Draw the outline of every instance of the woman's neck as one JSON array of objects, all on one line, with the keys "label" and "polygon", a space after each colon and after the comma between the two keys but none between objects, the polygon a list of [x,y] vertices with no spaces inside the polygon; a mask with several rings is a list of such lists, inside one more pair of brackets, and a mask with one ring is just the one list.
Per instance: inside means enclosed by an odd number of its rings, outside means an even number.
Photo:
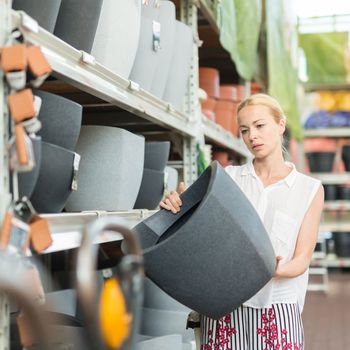
[{"label": "woman's neck", "polygon": [[284,155],[280,152],[263,158],[256,158],[253,160],[253,164],[255,172],[264,183],[275,182],[273,181],[286,177],[290,173],[291,169],[285,163],[283,156]]}]

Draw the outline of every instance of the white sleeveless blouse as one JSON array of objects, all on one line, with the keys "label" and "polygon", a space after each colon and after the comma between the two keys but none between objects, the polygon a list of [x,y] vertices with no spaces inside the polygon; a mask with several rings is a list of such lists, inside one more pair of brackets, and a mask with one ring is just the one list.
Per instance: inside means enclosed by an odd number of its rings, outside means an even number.
[{"label": "white sleeveless blouse", "polygon": [[[260,178],[256,175],[254,167],[251,161],[242,166],[229,166],[224,169],[238,185],[245,194],[259,215],[267,231],[276,255],[283,256],[282,264],[292,259],[294,254],[298,234],[304,217],[321,183],[319,180],[310,177],[298,172],[292,163],[285,162],[292,170],[289,175],[282,180],[265,188]],[[242,305],[257,308],[266,308],[277,303],[298,303],[301,312],[303,308],[308,282],[308,270],[303,274],[294,278],[274,278],[263,287],[259,292]]]}]

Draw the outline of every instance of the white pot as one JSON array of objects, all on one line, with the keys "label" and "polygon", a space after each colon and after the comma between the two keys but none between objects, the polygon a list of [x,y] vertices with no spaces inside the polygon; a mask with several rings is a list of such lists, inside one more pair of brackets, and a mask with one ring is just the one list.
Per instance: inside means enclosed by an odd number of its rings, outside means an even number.
[{"label": "white pot", "polygon": [[141,19],[141,1],[137,0],[104,0],[92,49],[92,54],[98,62],[104,65],[112,71],[123,77],[128,78],[136,55],[140,35]]},{"label": "white pot", "polygon": [[140,188],[143,173],[144,155],[144,138],[120,128],[103,126],[89,126],[82,127],[77,146],[77,152],[81,155],[80,168],[78,176],[78,190],[71,194],[66,205],[66,210],[71,211],[104,210],[109,211],[129,210],[133,208]]}]

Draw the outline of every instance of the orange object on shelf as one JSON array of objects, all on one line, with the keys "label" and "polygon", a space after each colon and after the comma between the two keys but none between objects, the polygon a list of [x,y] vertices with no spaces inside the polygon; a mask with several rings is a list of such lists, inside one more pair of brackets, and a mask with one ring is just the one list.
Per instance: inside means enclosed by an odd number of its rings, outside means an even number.
[{"label": "orange object on shelf", "polygon": [[236,85],[221,85],[220,88],[220,100],[237,101],[238,99],[238,89]]},{"label": "orange object on shelf", "polygon": [[215,122],[216,120],[216,116],[214,111],[206,109],[202,109],[202,113],[209,119]]},{"label": "orange object on shelf", "polygon": [[337,148],[337,142],[335,139],[327,138],[310,138],[304,140],[304,151],[307,152],[335,152]]},{"label": "orange object on shelf", "polygon": [[214,111],[215,109],[215,107],[217,102],[216,100],[212,98],[209,98],[201,102],[201,106],[202,110],[209,110]]},{"label": "orange object on shelf", "polygon": [[230,132],[231,132],[232,128],[233,118],[232,111],[226,110],[220,109],[222,110],[216,110],[216,122],[222,126],[225,129]]},{"label": "orange object on shelf", "polygon": [[255,82],[251,82],[251,94],[256,94],[262,92],[262,88],[261,85]]},{"label": "orange object on shelf", "polygon": [[14,71],[19,71],[26,70],[27,64],[27,49],[25,44],[19,44],[14,46],[6,47],[2,48],[1,57],[1,66],[2,70],[6,73]]},{"label": "orange object on shelf", "polygon": [[205,90],[208,95],[208,97],[213,98],[219,98],[220,94],[220,81],[219,72],[217,69],[204,67],[200,67],[199,70],[199,86],[204,90]]},{"label": "orange object on shelf", "polygon": [[231,165],[231,163],[229,159],[229,155],[228,152],[224,151],[214,151],[212,157],[213,160],[217,160],[221,166],[226,167],[226,166]]},{"label": "orange object on shelf", "polygon": [[8,96],[8,103],[11,115],[15,122],[17,123],[21,122],[26,119],[32,118],[35,116],[34,97],[31,89],[26,89],[16,93]]}]

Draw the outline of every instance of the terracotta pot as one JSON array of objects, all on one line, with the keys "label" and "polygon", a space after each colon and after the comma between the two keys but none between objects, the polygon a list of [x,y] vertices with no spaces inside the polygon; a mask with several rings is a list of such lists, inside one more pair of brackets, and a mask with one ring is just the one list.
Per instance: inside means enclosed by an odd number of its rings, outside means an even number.
[{"label": "terracotta pot", "polygon": [[304,151],[307,152],[335,152],[337,147],[337,143],[336,140],[328,138],[310,138],[304,140]]},{"label": "terracotta pot", "polygon": [[90,53],[92,48],[99,20],[102,4],[102,0],[62,0],[55,27],[54,34],[77,49]]},{"label": "terracotta pot", "polygon": [[226,130],[230,132],[232,131],[233,117],[233,115],[232,111],[228,110],[222,110],[224,109],[220,110],[217,110],[216,113],[216,122],[220,125]]},{"label": "terracotta pot", "polygon": [[56,22],[60,7],[61,3],[61,0],[14,0],[12,5],[13,9],[17,10],[21,10],[25,12],[30,16],[37,20],[40,26],[52,33],[55,27]]},{"label": "terracotta pot", "polygon": [[251,94],[256,94],[262,92],[262,88],[261,85],[255,82],[251,82]]},{"label": "terracotta pot", "polygon": [[216,121],[216,117],[215,112],[211,111],[213,110],[202,109],[202,113],[210,120],[214,121],[214,122]]},{"label": "terracotta pot", "polygon": [[[142,247],[146,274],[161,288],[176,300],[203,315],[218,319],[235,309],[257,292],[271,279],[275,269],[275,255],[267,233],[257,213],[245,195],[220,165],[215,160],[188,189],[180,196],[183,204],[180,212],[174,214],[166,209],[159,211],[133,228],[138,235]],[[218,285],[220,290],[220,298],[217,297]],[[158,328],[149,321],[148,326]]]},{"label": "terracotta pot", "polygon": [[199,70],[199,86],[204,90],[205,90],[210,98],[217,98],[217,100],[220,96],[220,83],[219,72],[217,69],[211,68],[200,67]]},{"label": "terracotta pot", "polygon": [[220,88],[220,100],[235,101],[239,100],[238,99],[238,89],[236,85],[221,85]]},{"label": "terracotta pot", "polygon": [[212,159],[218,161],[221,166],[225,167],[229,165],[230,165],[229,154],[228,152],[222,151],[214,151],[213,154]]},{"label": "terracotta pot", "polygon": [[232,112],[236,111],[236,105],[233,101],[223,100],[219,99],[221,100],[218,100],[215,106],[215,111],[222,110],[227,110]]},{"label": "terracotta pot", "polygon": [[214,111],[215,109],[216,104],[217,100],[212,98],[209,98],[201,102],[201,107],[203,111],[204,109]]}]

